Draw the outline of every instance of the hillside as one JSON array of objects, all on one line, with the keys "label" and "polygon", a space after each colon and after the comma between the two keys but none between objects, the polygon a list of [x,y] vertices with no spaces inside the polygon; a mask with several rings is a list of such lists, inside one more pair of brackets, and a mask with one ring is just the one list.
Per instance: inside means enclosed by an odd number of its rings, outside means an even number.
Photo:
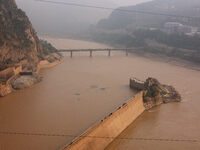
[{"label": "hillside", "polygon": [[[194,26],[198,26],[200,25],[200,21],[198,20],[191,19],[189,20],[184,18],[180,18],[172,17],[147,14],[139,13],[121,12],[116,10],[115,9],[109,17],[109,18],[101,20],[98,24],[97,27],[103,29],[118,29],[136,27],[150,27],[159,28],[163,26],[165,22],[171,22],[176,21],[185,24]],[[165,14],[171,14],[176,15],[187,16],[200,17],[200,1],[198,0],[193,0],[187,1],[179,0],[155,0],[148,2],[140,4],[134,6],[121,7],[118,9],[129,10],[137,10],[141,11],[158,13]]]},{"label": "hillside", "polygon": [[56,49],[50,44],[45,41],[40,41],[31,23],[25,13],[20,9],[18,9],[15,0],[0,0],[0,96],[4,96],[10,93],[14,89],[21,89],[29,87],[35,83],[40,81],[38,74],[40,68],[42,68],[41,64],[49,64],[60,60],[61,56],[58,54]]},{"label": "hillside", "polygon": [[[161,14],[168,14],[173,16],[159,15],[146,14],[142,13],[124,12],[115,10],[110,16],[109,18],[100,21],[95,27],[91,28],[91,39],[98,42],[109,44],[115,47],[132,48],[136,48],[137,50],[133,52],[144,55],[147,53],[152,53],[158,55],[163,55],[169,57],[173,57],[182,59],[197,63],[200,63],[200,33],[196,29],[196,32],[193,32],[195,28],[198,29],[200,26],[200,1],[198,0],[182,1],[184,0],[155,0],[148,2],[144,3],[134,6],[122,7],[118,9],[133,11],[138,10],[138,11],[158,13]],[[185,27],[191,29],[188,33],[184,30],[178,30],[175,26],[171,33],[165,31],[165,27],[166,23],[172,24],[174,23],[180,24],[180,27]],[[174,17],[173,15],[181,16],[186,16],[199,17],[197,18],[192,18]]]},{"label": "hillside", "polygon": [[27,60],[29,65],[30,64],[33,66],[37,64],[38,63],[40,59],[44,58],[42,47],[36,33],[31,24],[28,18],[24,12],[20,9],[18,9],[14,0],[0,0],[0,53],[0,70],[1,70],[10,66],[12,66],[23,61],[23,60]]},{"label": "hillside", "polygon": [[[56,49],[52,50],[48,45],[48,43],[42,42],[39,39],[31,23],[25,13],[20,9],[18,9],[16,4],[14,0],[0,0],[0,70],[2,70],[6,68],[18,65],[22,65],[24,70],[26,69],[34,72],[40,60],[42,60],[47,59],[45,55],[50,53],[51,51],[55,53]],[[45,45],[46,45],[50,48],[47,49]]]}]

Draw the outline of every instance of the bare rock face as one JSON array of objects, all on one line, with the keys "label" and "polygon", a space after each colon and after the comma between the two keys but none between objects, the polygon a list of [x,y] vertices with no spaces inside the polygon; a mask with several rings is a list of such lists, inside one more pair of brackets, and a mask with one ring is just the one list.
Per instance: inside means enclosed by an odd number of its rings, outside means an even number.
[{"label": "bare rock face", "polygon": [[40,59],[43,59],[44,55],[42,46],[33,27],[25,13],[20,9],[18,9],[15,0],[0,0],[0,70],[2,70],[11,66],[13,66],[18,63],[23,62],[25,59],[28,63],[22,64],[26,67],[33,70],[37,65]]},{"label": "bare rock face", "polygon": [[[49,63],[59,61],[63,58],[61,55],[57,53],[57,49],[49,43],[45,41],[40,41],[31,23],[25,13],[20,9],[18,9],[15,0],[0,0],[0,96],[4,96],[10,93],[14,89],[23,89],[31,86],[36,83],[40,81],[40,78],[36,75],[39,71],[39,65],[41,61],[48,61]],[[9,68],[16,68],[20,65],[20,69],[13,72],[9,73]]]},{"label": "bare rock face", "polygon": [[[143,98],[144,102],[144,105],[147,110],[164,103],[175,102],[180,102],[181,100],[181,95],[178,93],[174,87],[168,85],[164,85],[160,83],[157,79],[152,78],[148,78],[144,83],[143,81],[143,85],[142,87],[145,87],[142,89],[144,92]],[[141,90],[141,81],[139,82],[140,84],[137,84],[136,80],[133,81],[135,82],[131,81],[130,84],[133,84],[129,86],[132,87],[135,89],[140,91]]]}]

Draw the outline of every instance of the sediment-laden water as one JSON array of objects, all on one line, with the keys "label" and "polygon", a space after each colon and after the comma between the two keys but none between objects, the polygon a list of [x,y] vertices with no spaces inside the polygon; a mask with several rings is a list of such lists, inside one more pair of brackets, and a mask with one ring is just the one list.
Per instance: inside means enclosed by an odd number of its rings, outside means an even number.
[{"label": "sediment-laden water", "polygon": [[[199,107],[200,103],[199,97],[200,89],[200,72],[187,68],[171,64],[166,63],[132,55],[126,57],[124,52],[114,52],[110,58],[105,52],[95,52],[91,59],[87,53],[75,54],[72,60],[67,53],[63,63],[51,69],[43,70],[41,73],[44,77],[42,82],[28,89],[17,91],[3,98],[0,98],[0,132],[7,132],[28,133],[30,134],[0,134],[0,150],[56,150],[68,143],[77,135],[81,133],[96,122],[115,109],[135,94],[134,92],[129,89],[129,78],[133,76],[143,80],[150,76],[159,79],[162,83],[174,85],[183,97],[183,102],[163,105],[144,113],[137,121],[124,131],[120,137],[136,138],[163,139],[196,139],[200,140],[200,111]],[[131,150],[135,149],[140,150],[166,150],[170,149],[175,150],[186,150],[190,149],[195,150],[200,150],[200,143],[188,142],[145,141],[129,140],[116,140],[106,149],[111,150]],[[54,43],[56,47],[61,48],[106,48],[106,46],[94,43],[71,40],[49,38],[48,40]]]}]

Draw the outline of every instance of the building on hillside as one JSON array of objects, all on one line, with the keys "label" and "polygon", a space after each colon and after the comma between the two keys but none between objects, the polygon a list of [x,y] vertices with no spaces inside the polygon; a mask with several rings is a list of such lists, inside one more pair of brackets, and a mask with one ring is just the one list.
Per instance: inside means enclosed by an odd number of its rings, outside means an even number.
[{"label": "building on hillside", "polygon": [[168,22],[164,24],[164,31],[168,33],[171,33],[178,32],[179,28],[184,25],[180,24],[182,23],[174,22]]},{"label": "building on hillside", "polygon": [[187,34],[192,32],[193,27],[181,24],[182,23],[174,22],[168,22],[164,24],[164,31],[170,34],[171,33],[179,32],[177,33],[183,33]]}]

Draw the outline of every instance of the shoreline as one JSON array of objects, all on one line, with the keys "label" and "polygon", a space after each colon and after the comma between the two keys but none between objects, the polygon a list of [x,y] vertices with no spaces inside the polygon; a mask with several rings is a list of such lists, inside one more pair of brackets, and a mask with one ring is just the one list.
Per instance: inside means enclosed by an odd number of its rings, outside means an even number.
[{"label": "shoreline", "polygon": [[48,62],[47,60],[41,61],[40,62],[38,65],[37,73],[38,71],[38,74],[41,70],[46,69],[52,68],[60,64],[64,61],[62,57],[61,60],[58,60],[54,62]]}]

